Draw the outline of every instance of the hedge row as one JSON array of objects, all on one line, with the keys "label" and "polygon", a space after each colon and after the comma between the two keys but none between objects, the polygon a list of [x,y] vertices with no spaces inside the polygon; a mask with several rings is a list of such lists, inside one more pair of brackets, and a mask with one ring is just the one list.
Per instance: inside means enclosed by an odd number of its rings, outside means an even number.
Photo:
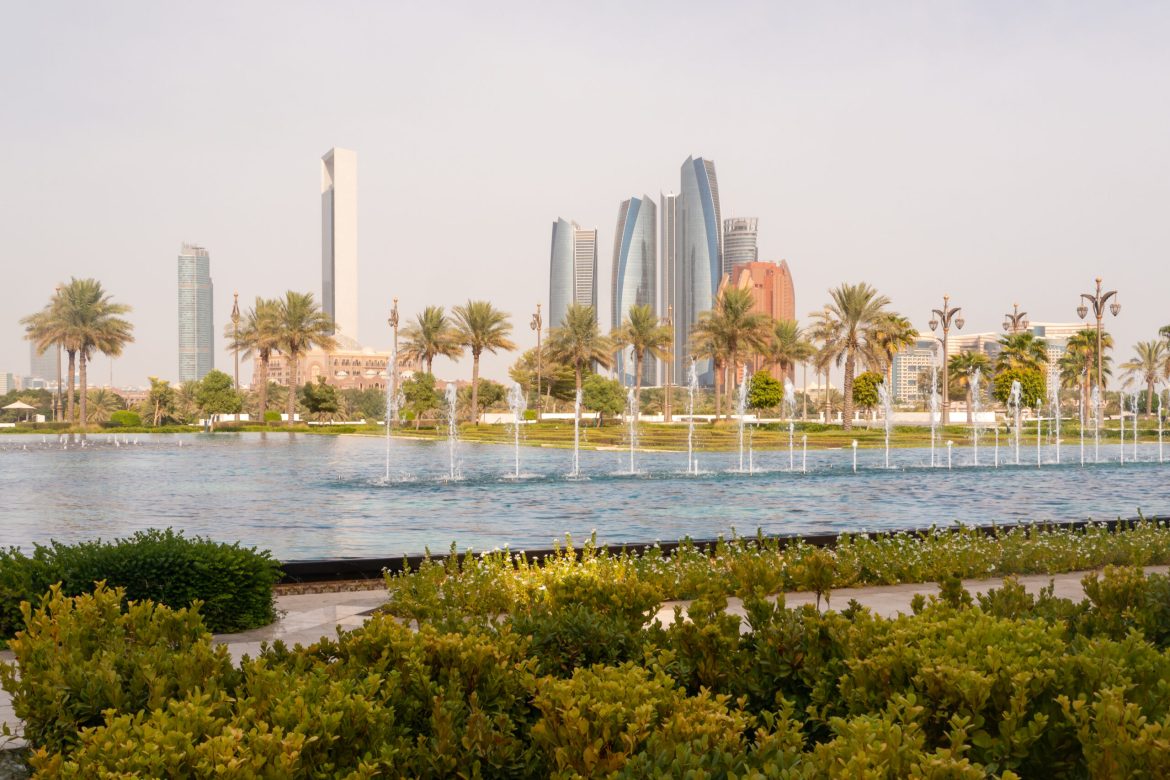
[{"label": "hedge row", "polygon": [[200,601],[204,623],[214,632],[233,632],[265,625],[275,620],[273,586],[280,577],[279,563],[266,551],[215,542],[201,537],[186,538],[180,531],[151,529],[111,542],[94,541],[70,545],[54,542],[46,546],[36,545],[30,557],[16,548],[0,551],[0,640],[10,638],[24,626],[21,601],[37,603],[52,585],[60,583],[62,594],[75,595],[91,591],[99,580],[123,589],[128,599],[152,601],[178,608]]},{"label": "hedge row", "polygon": [[1087,599],[1077,604],[1046,592],[1032,596],[1011,578],[999,589],[974,599],[951,577],[938,597],[918,600],[913,614],[886,620],[853,603],[841,612],[789,608],[751,593],[744,600],[748,623],[729,613],[719,587],[699,594],[684,620],[646,626],[659,601],[646,583],[600,576],[596,569],[578,563],[511,615],[490,623],[474,620],[447,631],[424,619],[415,631],[385,614],[363,627],[301,649],[276,644],[234,666],[224,646],[214,647],[196,612],[125,602],[123,592],[104,589],[72,599],[55,590],[35,612],[26,606],[27,631],[11,643],[22,674],[0,666],[0,678],[34,748],[31,765],[42,778],[230,776],[235,778],[508,777],[880,778],[1158,777],[1170,763],[1170,577],[1111,567],[1084,580]]}]

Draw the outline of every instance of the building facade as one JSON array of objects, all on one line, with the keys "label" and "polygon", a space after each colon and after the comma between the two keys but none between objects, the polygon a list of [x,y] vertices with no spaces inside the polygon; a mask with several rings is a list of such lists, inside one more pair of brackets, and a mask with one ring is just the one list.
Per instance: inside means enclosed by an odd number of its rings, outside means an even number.
[{"label": "building facade", "polygon": [[[777,320],[796,320],[795,296],[792,275],[785,259],[778,264],[770,262],[758,262],[738,263],[732,267],[732,272],[727,278],[730,285],[751,291],[754,302],[752,311]],[[768,366],[769,371],[774,378],[781,381],[785,379],[795,381],[795,366],[791,367],[786,375],[781,373],[777,366]],[[754,370],[762,370],[765,366],[761,359],[757,358]]]},{"label": "building facade", "polygon": [[[32,378],[38,378],[44,380],[46,384],[55,387],[58,379],[58,351],[56,347],[52,347],[42,353],[38,352],[35,342],[30,342],[30,370],[28,376]],[[62,360],[61,370],[63,383],[66,367]]]},{"label": "building facade", "polygon": [[732,274],[737,265],[757,262],[759,258],[758,251],[758,218],[729,218],[723,221],[723,261],[724,273]]},{"label": "building facade", "polygon": [[[685,384],[687,380],[691,330],[701,313],[712,308],[724,270],[722,251],[722,227],[717,180],[713,161],[688,157],[681,169],[681,183],[677,206],[677,253],[674,277],[675,377],[677,383]],[[697,361],[696,368],[699,384],[710,387],[714,385],[714,372],[711,359]]]},{"label": "building facade", "polygon": [[322,309],[334,320],[338,332],[357,343],[358,339],[358,300],[356,152],[334,147],[321,160],[322,250]]},{"label": "building facade", "polygon": [[1037,338],[1044,340],[1048,363],[1046,369],[1047,388],[1059,387],[1060,381],[1060,361],[1067,351],[1069,339],[1088,327],[1084,322],[1079,323],[1032,323],[1029,328]]},{"label": "building facade", "polygon": [[[657,314],[657,228],[656,205],[648,195],[627,199],[620,204],[615,237],[612,272],[611,323],[613,329],[619,328],[633,305],[650,306]],[[637,382],[633,358],[624,349],[617,357],[615,370],[620,381],[627,386],[635,386]],[[641,385],[652,385],[656,382],[657,362],[652,356],[646,355],[641,368]]]},{"label": "building facade", "polygon": [[578,224],[562,218],[553,223],[550,255],[549,328],[560,327],[569,306],[573,304],[592,306],[596,316],[597,306],[597,229],[582,229]]},{"label": "building facade", "polygon": [[205,248],[195,245],[183,244],[178,259],[178,286],[179,382],[196,381],[201,379],[214,368],[213,287],[210,271],[209,253]]},{"label": "building facade", "polygon": [[[388,379],[388,362],[392,353],[363,348],[359,349],[343,349],[332,352],[312,350],[301,355],[294,375],[290,375],[289,362],[284,354],[274,352],[269,359],[269,380],[288,387],[291,383],[297,387],[316,382],[323,376],[327,383],[339,389],[372,389],[385,390]],[[409,378],[413,373],[413,366],[405,366],[400,361],[399,370],[400,379]],[[258,372],[258,368],[254,368],[254,377]]]},{"label": "building facade", "polygon": [[[677,267],[677,225],[678,195],[673,193],[660,193],[659,206],[660,227],[659,258],[660,273],[659,282],[659,311],[662,316],[668,318],[673,325],[678,307],[675,299]],[[668,362],[664,361],[659,371],[658,382],[664,384],[667,378],[666,371],[672,371],[672,381],[677,381],[676,371],[678,346],[676,342],[670,349],[676,359]]]},{"label": "building facade", "polygon": [[916,403],[929,398],[929,385],[922,386],[920,378],[934,366],[938,366],[938,354],[941,350],[941,343],[933,338],[921,338],[916,340],[914,346],[905,348],[895,354],[892,363],[892,378],[895,403]]}]

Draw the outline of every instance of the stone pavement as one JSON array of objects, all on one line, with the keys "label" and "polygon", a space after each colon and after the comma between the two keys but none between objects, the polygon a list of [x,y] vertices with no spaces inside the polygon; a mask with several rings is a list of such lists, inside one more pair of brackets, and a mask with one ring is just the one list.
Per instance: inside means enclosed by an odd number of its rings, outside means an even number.
[{"label": "stone pavement", "polygon": [[[367,613],[385,602],[386,590],[378,590],[280,596],[275,601],[281,618],[269,626],[241,633],[215,635],[215,641],[226,645],[237,662],[243,654],[256,655],[262,642],[281,640],[288,644],[310,644],[323,637],[334,636],[337,628],[348,629],[360,627],[367,618]],[[888,617],[909,612],[912,598],[919,593],[929,595],[938,593],[937,583],[890,585],[833,590],[830,604],[840,610],[853,598],[876,614]],[[1036,593],[1052,581],[1056,596],[1080,601],[1084,595],[1080,582],[1086,571],[1055,575],[1027,575],[1018,578],[1029,592]],[[6,723],[15,731],[19,730],[8,693],[0,690],[0,724]],[[1002,579],[964,580],[963,586],[973,594],[985,592],[1002,584]],[[807,592],[785,593],[786,605],[791,608],[815,603],[815,595]],[[656,616],[664,625],[673,622],[675,605],[682,606],[684,615],[688,601],[664,603]],[[745,615],[740,599],[729,598],[728,613]],[[1148,573],[1167,573],[1168,566],[1146,567]],[[11,662],[13,658],[11,651],[2,651],[0,661]],[[18,741],[6,747],[20,747]]]}]

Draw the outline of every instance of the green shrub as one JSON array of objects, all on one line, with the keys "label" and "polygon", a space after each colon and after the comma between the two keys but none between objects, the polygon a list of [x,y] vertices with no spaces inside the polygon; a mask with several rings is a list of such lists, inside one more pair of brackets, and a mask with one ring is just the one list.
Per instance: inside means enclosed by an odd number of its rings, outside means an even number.
[{"label": "green shrub", "polygon": [[142,427],[142,422],[140,415],[132,411],[126,410],[120,410],[111,413],[109,421],[112,427]]},{"label": "green shrub", "polygon": [[535,421],[537,418],[537,411],[533,409],[526,409],[523,414],[523,419],[526,421]]},{"label": "green shrub", "polygon": [[272,587],[279,578],[279,564],[265,551],[214,542],[201,537],[186,538],[180,531],[151,529],[111,542],[94,541],[68,545],[54,542],[47,546],[37,545],[30,557],[15,548],[0,551],[0,637],[11,637],[24,625],[20,605],[23,600],[35,603],[54,583],[61,583],[61,593],[70,596],[91,591],[98,580],[123,589],[128,599],[139,601],[147,599],[176,608],[188,606],[198,599],[202,604],[201,612],[208,627],[214,632],[233,632],[268,624],[275,619]]},{"label": "green shrub", "polygon": [[277,422],[282,422],[282,413],[275,410],[266,410],[264,416],[264,423]]}]

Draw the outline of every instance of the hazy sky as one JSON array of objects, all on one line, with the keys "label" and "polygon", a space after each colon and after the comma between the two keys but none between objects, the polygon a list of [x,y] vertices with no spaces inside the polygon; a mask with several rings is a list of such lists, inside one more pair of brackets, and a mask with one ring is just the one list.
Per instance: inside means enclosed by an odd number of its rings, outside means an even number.
[{"label": "hazy sky", "polygon": [[[821,306],[828,288],[844,281],[870,281],[922,330],[945,292],[964,309],[968,331],[995,330],[1015,300],[1037,321],[1070,321],[1097,274],[1120,293],[1123,314],[1110,322],[1122,359],[1170,319],[1170,6],[1156,2],[688,3],[6,3],[0,38],[0,160],[5,182],[0,191],[0,371],[28,372],[28,347],[17,319],[43,305],[60,279],[97,276],[117,300],[132,304],[137,341],[115,365],[116,384],[144,385],[146,375],[177,376],[176,257],[181,241],[201,243],[211,252],[217,332],[227,320],[234,288],[244,301],[292,288],[320,293],[320,156],[335,145],[358,152],[361,341],[385,348],[389,299],[398,295],[404,318],[426,306],[483,297],[510,312],[522,347],[535,343],[527,322],[538,301],[547,304],[550,225],[559,215],[599,229],[600,311],[607,326],[613,237],[619,202],[630,195],[678,189],[680,164],[691,153],[715,160],[724,216],[759,216],[761,259],[790,261],[801,315]],[[485,374],[501,380],[514,355],[485,359]],[[470,376],[470,365],[439,361],[439,377]],[[110,363],[99,357],[93,378],[105,382]],[[231,372],[231,355],[221,348],[215,365]]]}]

